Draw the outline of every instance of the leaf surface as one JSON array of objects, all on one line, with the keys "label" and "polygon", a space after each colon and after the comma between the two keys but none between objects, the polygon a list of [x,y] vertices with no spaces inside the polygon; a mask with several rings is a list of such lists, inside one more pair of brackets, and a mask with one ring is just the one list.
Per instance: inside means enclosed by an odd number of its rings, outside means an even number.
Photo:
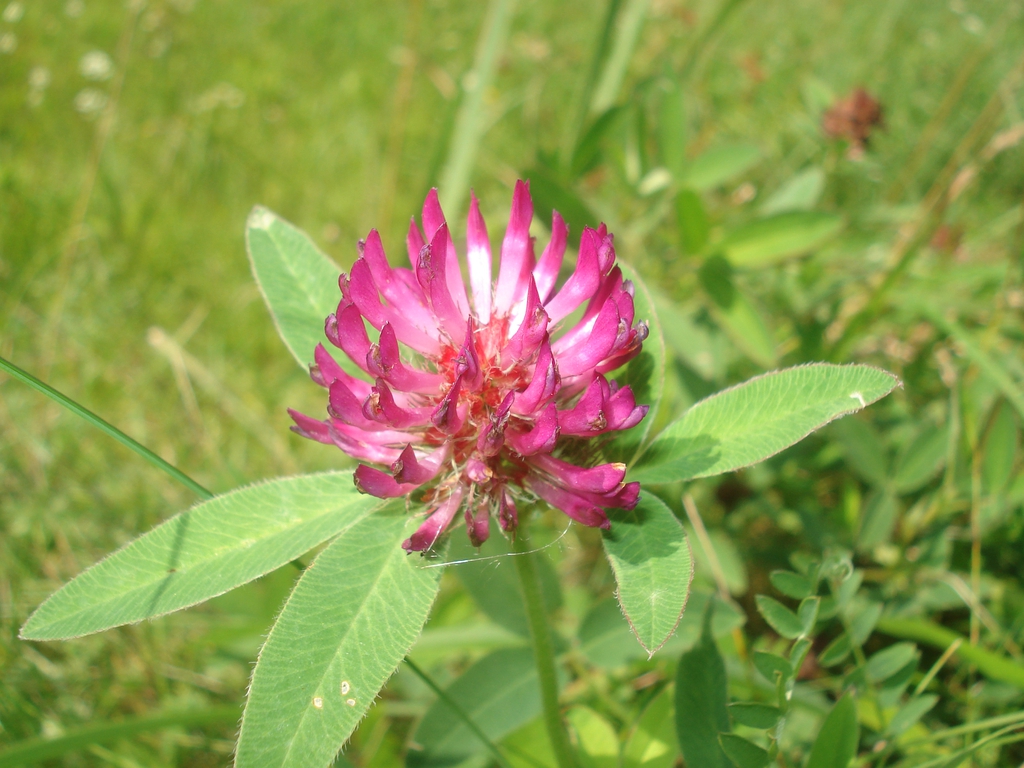
[{"label": "leaf surface", "polygon": [[716,394],[696,404],[655,438],[631,478],[644,483],[672,482],[716,475],[754,464],[778,453],[834,419],[857,411],[883,397],[899,385],[898,378],[887,372],[867,365],[841,365],[818,363],[768,373]]},{"label": "leaf surface", "polygon": [[611,529],[603,532],[603,544],[618,585],[617,596],[621,607],[639,641],[649,655],[653,655],[673,634],[685,608],[693,573],[692,557],[684,529],[670,509],[652,493],[644,493],[634,511],[613,513]]},{"label": "leaf surface", "polygon": [[823,212],[801,211],[792,211],[753,221],[729,233],[717,247],[734,266],[745,268],[762,268],[811,251],[836,234],[842,228],[843,220],[839,216]]},{"label": "leaf surface", "polygon": [[236,768],[267,768],[329,765],[417,638],[437,592],[441,568],[424,568],[422,559],[409,557],[399,544],[419,523],[402,515],[377,515],[352,526],[321,552],[299,580],[261,652],[254,672],[237,747]]},{"label": "leaf surface", "polygon": [[805,768],[846,768],[856,754],[859,738],[859,727],[857,719],[856,705],[850,694],[845,694],[835,705],[824,721],[812,748]]},{"label": "leaf surface", "polygon": [[176,611],[214,597],[278,568],[380,509],[385,503],[357,492],[350,473],[340,472],[284,478],[242,488],[200,503],[168,520],[90,568],[52,595],[29,619],[21,632],[24,639],[47,640],[76,637]]},{"label": "leaf surface", "polygon": [[677,669],[675,695],[676,732],[686,765],[690,768],[730,768],[731,764],[719,743],[719,734],[730,730],[727,706],[727,682],[725,666],[710,631],[710,620],[705,616],[704,629],[699,645],[681,656]]},{"label": "leaf surface", "polygon": [[[246,228],[247,249],[252,270],[279,334],[293,356],[303,369],[312,361],[316,344],[328,342],[324,332],[325,318],[336,309],[340,298],[338,280],[341,270],[329,257],[322,253],[305,233],[267,209],[257,205],[249,215]],[[346,367],[352,363],[343,355],[340,362]]]}]

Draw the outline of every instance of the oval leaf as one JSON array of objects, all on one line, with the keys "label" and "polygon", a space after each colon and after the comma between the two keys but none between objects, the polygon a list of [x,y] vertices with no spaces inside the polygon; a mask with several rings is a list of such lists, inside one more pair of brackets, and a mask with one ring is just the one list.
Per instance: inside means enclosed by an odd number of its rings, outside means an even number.
[{"label": "oval leaf", "polygon": [[674,763],[679,751],[674,728],[672,691],[666,688],[654,698],[641,715],[633,732],[623,748],[622,759],[623,768],[670,768]]},{"label": "oval leaf", "polygon": [[31,616],[21,631],[24,639],[47,640],[75,637],[169,613],[214,597],[278,568],[381,508],[384,502],[357,492],[350,473],[328,473],[280,479],[233,491],[201,503],[167,521],[79,575],[52,596]]},{"label": "oval leaf", "polygon": [[806,768],[847,768],[850,762],[856,754],[859,740],[859,728],[857,718],[856,705],[850,694],[846,694],[838,701],[824,721],[812,748],[810,756],[806,764]]},{"label": "oval leaf", "polygon": [[376,515],[350,528],[322,551],[298,582],[259,655],[238,740],[235,767],[240,768],[329,765],[419,635],[435,597],[442,568],[422,568],[420,558],[409,558],[399,543],[419,522],[402,516]]},{"label": "oval leaf", "polygon": [[817,363],[766,374],[716,394],[696,404],[655,438],[631,478],[643,482],[671,482],[715,475],[754,464],[778,453],[834,419],[857,411],[890,393],[900,382],[893,374],[867,365],[842,365]]},{"label": "oval leaf", "polygon": [[769,763],[771,759],[768,752],[759,746],[735,734],[723,733],[719,737],[722,748],[734,765],[738,768],[765,768]]},{"label": "oval leaf", "polygon": [[797,615],[775,599],[764,595],[756,595],[755,599],[757,610],[771,627],[781,636],[790,639],[795,639],[801,636],[804,632],[803,622]]},{"label": "oval leaf", "polygon": [[727,703],[727,680],[724,662],[711,635],[709,618],[705,616],[703,633],[699,644],[682,656],[677,667],[675,693],[676,732],[686,766],[690,768],[731,768],[731,762],[726,756],[718,739],[719,734],[729,730]]},{"label": "oval leaf", "polygon": [[683,527],[668,507],[652,493],[643,494],[635,510],[613,512],[611,529],[603,532],[603,544],[618,585],[617,594],[620,605],[637,638],[649,655],[653,655],[673,634],[685,608],[693,573],[691,553]]},{"label": "oval leaf", "polygon": [[[328,342],[323,331],[326,317],[336,310],[340,298],[338,280],[341,270],[332,260],[320,251],[306,234],[266,208],[257,205],[249,215],[246,228],[246,243],[253,274],[271,314],[279,334],[291,353],[303,369],[312,361],[316,344]],[[346,356],[342,364],[350,364]]]},{"label": "oval leaf", "polygon": [[782,213],[752,222],[732,231],[719,243],[718,248],[734,266],[749,268],[765,267],[808,252],[819,246],[838,232],[843,224],[842,218],[834,214],[807,211]]},{"label": "oval leaf", "polygon": [[755,145],[739,144],[714,148],[706,151],[692,161],[683,173],[682,185],[700,191],[708,190],[721,185],[741,174],[757,163],[760,158],[760,151]]}]

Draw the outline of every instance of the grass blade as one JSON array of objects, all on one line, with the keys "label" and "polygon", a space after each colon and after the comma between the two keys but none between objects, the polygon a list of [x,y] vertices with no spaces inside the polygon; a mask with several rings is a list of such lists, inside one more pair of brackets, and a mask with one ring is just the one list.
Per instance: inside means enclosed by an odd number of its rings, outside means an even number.
[{"label": "grass blade", "polygon": [[0,357],[0,369],[58,403],[131,450],[153,465],[184,485],[204,499],[212,498],[214,494],[178,469],[135,440],[100,417],[4,358]]}]

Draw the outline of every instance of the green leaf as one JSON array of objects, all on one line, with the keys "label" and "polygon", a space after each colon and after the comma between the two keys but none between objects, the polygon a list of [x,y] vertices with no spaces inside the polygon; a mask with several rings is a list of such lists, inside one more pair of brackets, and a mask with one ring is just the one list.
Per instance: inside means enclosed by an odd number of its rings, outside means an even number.
[{"label": "green leaf", "polygon": [[856,711],[856,705],[851,695],[847,693],[838,701],[824,721],[813,746],[805,768],[847,768],[856,753],[859,740],[859,728]]},{"label": "green leaf", "polygon": [[710,310],[716,322],[740,351],[761,367],[771,367],[775,365],[777,357],[774,341],[765,321],[752,302],[736,285],[732,275],[732,267],[722,256],[714,255],[705,260],[699,271],[701,284],[711,301]]},{"label": "green leaf", "polygon": [[809,580],[805,577],[799,574],[789,571],[778,570],[770,573],[769,577],[772,584],[778,591],[787,596],[796,599],[801,599],[811,596],[813,590]]},{"label": "green leaf", "polygon": [[982,471],[985,490],[992,495],[1004,492],[1012,476],[1019,447],[1019,432],[1014,412],[1008,403],[1000,400],[995,407],[990,426],[985,437]]},{"label": "green leaf", "polygon": [[779,263],[787,259],[805,254],[818,247],[837,233],[843,225],[842,218],[834,214],[807,211],[782,213],[752,222],[729,232],[717,246],[733,266],[744,268],[761,268]]},{"label": "green leaf", "polygon": [[773,684],[776,684],[776,675],[781,675],[784,681],[792,677],[794,672],[792,666],[788,660],[776,654],[762,651],[755,651],[753,655],[753,661],[754,665],[766,680]]},{"label": "green leaf", "polygon": [[631,661],[644,655],[643,649],[638,645],[615,598],[608,598],[597,603],[587,614],[581,623],[578,635],[580,650],[589,662],[600,668],[613,669],[624,666]]},{"label": "green leaf", "polygon": [[883,397],[900,383],[891,373],[865,365],[838,365],[821,363],[801,366],[759,376],[745,383],[718,393],[693,406],[655,438],[632,477],[643,483],[671,482],[715,475],[751,465],[776,454],[832,420],[861,409]]},{"label": "green leaf", "polygon": [[853,418],[840,420],[831,428],[843,447],[847,460],[856,473],[873,486],[883,486],[888,479],[889,462],[887,449],[881,437],[870,423],[862,418]]},{"label": "green leaf", "polygon": [[682,655],[677,668],[675,697],[676,733],[687,768],[730,768],[731,764],[718,741],[718,734],[729,730],[727,703],[727,681],[725,667],[711,634],[709,616],[706,614],[701,641],[692,650]]},{"label": "green leaf", "polygon": [[850,623],[851,641],[860,647],[868,638],[876,626],[883,609],[883,603],[868,601],[863,607],[855,613]]},{"label": "green leaf", "polygon": [[873,493],[865,504],[863,516],[857,538],[857,548],[862,551],[870,551],[879,545],[888,542],[895,527],[900,508],[892,489],[884,488]]},{"label": "green leaf", "polygon": [[804,634],[804,625],[800,617],[781,603],[773,598],[763,595],[756,595],[755,598],[757,610],[771,627],[781,636],[790,639],[795,639]]},{"label": "green leaf", "polygon": [[914,725],[935,706],[939,699],[938,695],[926,694],[911,700],[894,715],[885,732],[893,737],[898,736]]},{"label": "green leaf", "polygon": [[[532,720],[541,712],[540,689],[532,652],[528,647],[498,650],[480,659],[446,689],[446,693],[472,717],[475,723],[493,742]],[[410,750],[407,761],[410,768],[454,765],[485,748],[458,716],[440,699],[432,704],[418,726],[412,741],[423,749]]]},{"label": "green leaf", "polygon": [[915,645],[911,643],[897,643],[873,654],[867,661],[865,672],[868,679],[874,682],[881,682],[886,680],[897,673],[914,660],[918,655],[918,651]]},{"label": "green leaf", "polygon": [[656,420],[664,392],[665,376],[665,345],[654,301],[647,287],[636,271],[630,266],[620,261],[624,279],[632,281],[634,286],[634,304],[636,321],[646,321],[649,325],[649,334],[642,347],[640,354],[627,364],[624,370],[610,376],[622,386],[630,386],[638,403],[648,404],[649,411],[641,423],[617,437],[609,447],[609,458],[614,461],[621,461],[629,466],[633,464],[649,434],[652,425]]},{"label": "green leaf", "polygon": [[297,583],[261,652],[253,677],[237,746],[235,765],[239,768],[268,768],[330,764],[419,635],[437,591],[442,568],[424,568],[422,558],[410,558],[399,544],[420,522],[401,515],[375,515],[350,528],[323,550]]},{"label": "green leaf", "polygon": [[733,179],[748,170],[757,163],[761,155],[760,150],[753,145],[737,144],[738,145],[723,146],[706,151],[692,161],[683,173],[682,184],[698,191],[705,191],[721,185]]},{"label": "green leaf", "polygon": [[673,634],[685,608],[693,573],[692,557],[684,529],[676,517],[660,499],[650,493],[644,493],[634,511],[612,512],[611,529],[603,532],[604,549],[616,578],[618,601],[637,638],[649,655],[653,655]]},{"label": "green leaf", "polygon": [[672,693],[669,689],[665,689],[650,702],[641,715],[634,730],[623,747],[622,760],[623,768],[671,768],[679,752],[674,726],[674,715]]},{"label": "green leaf", "polygon": [[76,637],[175,611],[201,602],[268,573],[355,524],[383,506],[385,502],[356,492],[350,473],[329,473],[280,479],[239,489],[199,504],[165,522],[82,573],[53,595],[29,619],[21,631],[24,639],[47,640]]},{"label": "green leaf", "polygon": [[577,753],[583,768],[619,768],[619,741],[615,730],[608,721],[591,708],[583,706],[575,706],[566,713],[566,719],[576,735]]},{"label": "green leaf", "polygon": [[787,181],[766,199],[760,208],[760,213],[765,216],[791,211],[807,211],[814,207],[818,202],[824,189],[826,179],[824,170],[819,167],[813,166],[798,173]]},{"label": "green leaf", "polygon": [[[341,270],[332,260],[320,251],[306,234],[266,208],[256,206],[249,216],[246,228],[246,241],[252,271],[280,336],[301,367],[305,370],[313,358],[316,345],[327,341],[324,331],[326,317],[336,310],[340,296],[338,281]],[[340,363],[348,369],[351,363],[346,356]]]},{"label": "green leaf", "polygon": [[765,768],[771,760],[768,751],[742,737],[728,733],[721,733],[719,737],[720,744],[732,763],[739,768]]},{"label": "green leaf", "polygon": [[659,109],[659,118],[657,126],[658,136],[658,144],[663,166],[677,179],[681,177],[686,164],[687,125],[684,92],[677,81],[671,81],[662,93]]},{"label": "green leaf", "polygon": [[852,649],[849,637],[845,632],[835,638],[822,652],[818,657],[818,663],[826,667],[834,666],[842,662],[850,653]]},{"label": "green leaf", "polygon": [[675,200],[676,219],[680,246],[685,255],[694,255],[700,252],[707,243],[710,229],[708,218],[704,205],[697,193],[689,189],[682,189],[677,194]]},{"label": "green leaf", "polygon": [[898,493],[908,493],[918,490],[936,476],[945,464],[948,442],[948,428],[939,428],[932,424],[926,424],[908,445],[897,460],[894,472],[894,483]]},{"label": "green leaf", "polygon": [[812,597],[808,597],[801,601],[797,613],[802,625],[802,636],[806,636],[811,633],[817,620],[821,599],[816,596]]},{"label": "green leaf", "polygon": [[782,715],[782,710],[778,707],[764,704],[748,702],[736,702],[728,705],[728,710],[734,721],[740,724],[753,728],[770,729],[775,727]]}]

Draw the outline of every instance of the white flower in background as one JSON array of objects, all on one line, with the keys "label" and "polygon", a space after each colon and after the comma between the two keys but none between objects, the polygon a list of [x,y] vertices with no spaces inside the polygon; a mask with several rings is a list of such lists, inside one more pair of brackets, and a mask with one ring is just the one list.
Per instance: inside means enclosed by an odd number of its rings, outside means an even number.
[{"label": "white flower in background", "polygon": [[7,54],[13,53],[17,47],[17,36],[12,32],[6,32],[0,36],[0,53]]},{"label": "white flower in background", "polygon": [[41,66],[35,66],[30,70],[28,78],[29,89],[28,100],[29,106],[36,107],[42,103],[45,90],[51,82],[51,74],[47,67]]},{"label": "white flower in background", "polygon": [[82,75],[87,79],[95,81],[103,81],[109,79],[113,73],[113,63],[109,55],[102,51],[97,50],[89,52],[82,57],[79,68]]},{"label": "white flower in background", "polygon": [[64,9],[65,14],[70,18],[78,18],[83,14],[85,7],[83,0],[68,0]]},{"label": "white flower in background", "polygon": [[107,98],[104,93],[96,89],[90,88],[86,88],[79,92],[74,99],[74,105],[76,110],[83,115],[90,116],[97,114],[104,108]]},{"label": "white flower in background", "polygon": [[245,93],[228,82],[221,82],[216,85],[196,98],[193,105],[193,110],[198,113],[208,112],[222,106],[232,109],[237,109],[245,103]]},{"label": "white flower in background", "polygon": [[3,14],[3,20],[9,23],[16,23],[22,18],[24,11],[23,5],[19,2],[11,2],[6,7]]}]

